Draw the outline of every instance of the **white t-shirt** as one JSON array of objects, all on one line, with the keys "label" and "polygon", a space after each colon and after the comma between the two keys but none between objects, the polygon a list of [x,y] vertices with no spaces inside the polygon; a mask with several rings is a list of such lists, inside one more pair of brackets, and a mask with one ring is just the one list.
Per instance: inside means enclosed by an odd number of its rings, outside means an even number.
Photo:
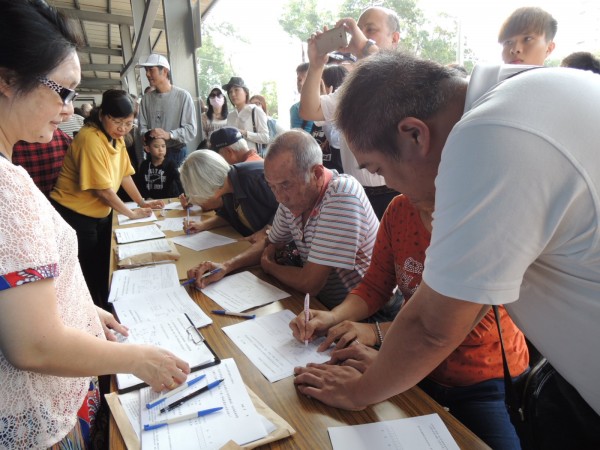
[{"label": "white t-shirt", "polygon": [[[511,317],[533,343],[596,411],[600,413],[600,231],[600,77],[589,72],[560,68],[542,68],[521,73],[497,85],[491,80],[478,100],[467,93],[466,113],[451,132],[444,149],[436,183],[436,204],[431,245],[428,250],[424,281],[442,295],[484,304],[506,304]],[[481,80],[477,70],[473,73],[471,83],[481,89]]]},{"label": "white t-shirt", "polygon": [[[370,187],[381,186],[385,185],[385,181],[384,177],[380,175],[372,174],[365,169],[359,169],[358,162],[349,148],[343,134],[339,133],[339,144],[342,166],[345,173],[351,175],[358,180],[362,186]],[[324,117],[327,122],[332,123],[339,100],[336,92],[330,94],[321,96],[321,107]]]}]

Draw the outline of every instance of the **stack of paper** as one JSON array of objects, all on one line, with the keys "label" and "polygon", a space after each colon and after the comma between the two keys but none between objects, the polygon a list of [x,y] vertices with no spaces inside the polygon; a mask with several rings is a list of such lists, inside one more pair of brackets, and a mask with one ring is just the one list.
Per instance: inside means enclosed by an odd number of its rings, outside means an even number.
[{"label": "stack of paper", "polygon": [[144,226],[128,228],[115,229],[115,235],[117,243],[121,244],[156,239],[165,237],[165,234],[155,225],[147,225],[149,226]]},{"label": "stack of paper", "polygon": [[131,269],[125,269],[114,271],[112,277],[110,293],[108,301],[113,302],[117,297],[134,294],[157,291],[167,288],[175,288],[180,286],[176,264],[160,264],[158,265],[152,265]]},{"label": "stack of paper", "polygon": [[149,217],[148,217],[136,219],[131,219],[126,216],[122,214],[118,214],[118,222],[120,226],[133,224],[137,223],[152,222],[157,220],[157,218],[153,210],[151,214]]},{"label": "stack of paper", "polygon": [[[141,443],[142,448],[167,450],[218,449],[231,440],[241,445],[263,438],[275,428],[273,424],[267,421],[257,413],[244,384],[238,369],[233,359],[225,359],[218,365],[190,374],[189,379],[205,373],[205,380],[201,386],[216,380],[223,379],[223,382],[216,387],[186,402],[172,411],[160,413],[160,407],[148,409],[146,405],[160,396],[149,388],[118,396]],[[174,418],[194,412],[222,406],[222,410],[203,417],[176,423],[145,432],[144,425]],[[189,392],[185,390],[168,399],[168,403],[172,403]]]},{"label": "stack of paper", "polygon": [[203,231],[196,234],[176,236],[171,239],[174,243],[193,250],[198,251],[204,250],[215,247],[229,244],[237,241],[234,239],[230,238],[208,231]]}]

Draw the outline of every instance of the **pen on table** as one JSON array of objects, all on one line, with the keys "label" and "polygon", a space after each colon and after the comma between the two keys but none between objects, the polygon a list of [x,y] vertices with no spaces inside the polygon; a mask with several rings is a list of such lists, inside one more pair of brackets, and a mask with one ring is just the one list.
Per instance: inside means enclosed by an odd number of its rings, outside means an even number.
[{"label": "pen on table", "polygon": [[306,325],[310,319],[309,308],[310,297],[308,292],[305,296],[304,302],[304,306],[305,326],[305,338],[304,342],[306,347],[308,344],[308,339],[306,339]]},{"label": "pen on table", "polygon": [[143,426],[144,431],[148,431],[156,429],[167,425],[184,421],[208,415],[223,409],[222,407],[209,408],[211,409],[202,410],[192,413],[172,418],[157,422],[146,424]]},{"label": "pen on table", "polygon": [[182,384],[178,387],[162,395],[152,402],[146,404],[147,409],[153,408],[163,402],[170,397],[176,394],[198,382],[203,379],[207,375],[203,374],[195,378]]},{"label": "pen on table", "polygon": [[175,408],[181,405],[187,401],[205,392],[218,386],[221,382],[225,381],[223,379],[219,379],[210,383],[196,391],[195,391],[168,405],[161,409],[160,408],[160,413],[164,413],[170,411]]},{"label": "pen on table", "polygon": [[256,316],[253,314],[249,314],[230,311],[224,310],[212,310],[212,313],[220,315],[225,315],[239,317],[249,319],[254,319]]}]

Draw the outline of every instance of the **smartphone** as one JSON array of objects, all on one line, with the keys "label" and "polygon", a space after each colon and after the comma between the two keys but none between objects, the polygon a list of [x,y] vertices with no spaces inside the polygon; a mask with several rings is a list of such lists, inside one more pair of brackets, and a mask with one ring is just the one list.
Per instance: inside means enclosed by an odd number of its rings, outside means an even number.
[{"label": "smartphone", "polygon": [[343,26],[335,28],[322,33],[316,39],[316,46],[319,53],[323,55],[341,48],[347,47],[348,43],[347,34]]}]

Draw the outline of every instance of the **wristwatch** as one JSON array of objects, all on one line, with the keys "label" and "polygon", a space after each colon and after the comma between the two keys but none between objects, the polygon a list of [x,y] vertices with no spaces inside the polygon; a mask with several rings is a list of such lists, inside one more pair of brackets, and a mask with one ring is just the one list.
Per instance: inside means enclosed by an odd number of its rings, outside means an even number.
[{"label": "wristwatch", "polygon": [[371,46],[376,45],[376,43],[374,40],[370,39],[368,39],[364,47],[363,46],[362,55],[364,57],[369,56],[370,54],[369,50]]}]

